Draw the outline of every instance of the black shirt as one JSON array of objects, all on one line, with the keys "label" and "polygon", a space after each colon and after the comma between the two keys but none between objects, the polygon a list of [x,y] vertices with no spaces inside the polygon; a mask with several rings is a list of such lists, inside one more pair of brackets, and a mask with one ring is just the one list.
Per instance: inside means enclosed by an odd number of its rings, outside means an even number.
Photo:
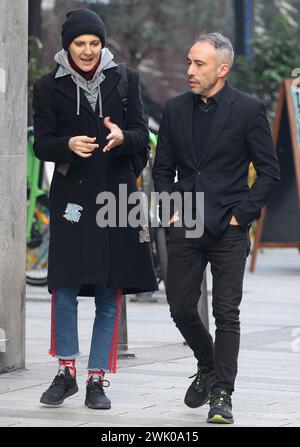
[{"label": "black shirt", "polygon": [[[202,156],[202,155],[205,150],[205,146],[207,142],[207,138],[211,129],[211,128],[216,111],[222,95],[227,85],[226,81],[224,85],[215,95],[208,98],[206,104],[202,99],[200,95],[194,95],[193,120],[192,126],[193,136],[193,141],[195,154],[199,164]],[[195,218],[196,216],[196,201],[195,188],[192,191],[192,217]]]},{"label": "black shirt", "polygon": [[198,161],[200,161],[202,154],[205,149],[205,146],[207,142],[207,138],[210,131],[213,120],[219,103],[222,95],[226,87],[227,83],[225,82],[224,86],[214,95],[208,98],[206,104],[202,99],[200,95],[194,95],[193,122],[193,140],[195,153]]}]

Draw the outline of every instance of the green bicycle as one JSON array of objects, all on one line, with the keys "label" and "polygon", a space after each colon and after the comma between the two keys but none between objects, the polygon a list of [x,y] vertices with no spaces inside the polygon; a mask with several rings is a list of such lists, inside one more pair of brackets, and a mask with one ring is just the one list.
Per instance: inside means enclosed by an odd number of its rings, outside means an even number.
[{"label": "green bicycle", "polygon": [[28,127],[27,160],[27,213],[26,236],[27,249],[26,264],[26,283],[37,286],[45,286],[47,282],[48,250],[49,240],[49,204],[47,188],[42,188],[43,180],[44,166],[42,162],[35,157],[33,150],[33,127]]}]

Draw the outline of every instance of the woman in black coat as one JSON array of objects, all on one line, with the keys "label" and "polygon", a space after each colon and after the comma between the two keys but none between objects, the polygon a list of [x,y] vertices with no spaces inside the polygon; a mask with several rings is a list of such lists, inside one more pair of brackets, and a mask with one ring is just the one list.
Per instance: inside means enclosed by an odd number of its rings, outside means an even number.
[{"label": "woman in black coat", "polygon": [[[52,405],[62,404],[63,400],[77,391],[75,359],[79,354],[77,327],[77,295],[95,295],[96,311],[88,367],[89,373],[87,382],[86,405],[92,408],[110,408],[110,401],[104,393],[102,385],[105,371],[116,372],[118,325],[121,294],[143,292],[156,290],[157,286],[151,255],[147,226],[134,227],[118,224],[119,194],[119,184],[127,189],[127,195],[119,198],[126,201],[130,193],[137,191],[136,179],[131,157],[148,144],[148,131],[141,100],[138,75],[127,68],[127,110],[125,114],[118,87],[121,80],[121,75],[111,53],[105,46],[106,33],[104,25],[99,16],[86,9],[70,10],[62,27],[62,50],[55,57],[57,69],[35,82],[33,101],[35,138],[34,151],[39,159],[56,163],[50,191],[50,234],[48,276],[48,287],[52,295],[51,355],[59,359],[59,371],[51,386],[41,397],[41,403]],[[102,204],[99,193],[113,193],[116,203],[116,227],[100,225],[99,218]]]}]

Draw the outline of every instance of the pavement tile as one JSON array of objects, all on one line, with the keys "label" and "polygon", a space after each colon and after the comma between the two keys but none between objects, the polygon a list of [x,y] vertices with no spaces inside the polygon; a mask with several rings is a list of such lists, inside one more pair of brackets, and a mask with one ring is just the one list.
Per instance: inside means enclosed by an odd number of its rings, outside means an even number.
[{"label": "pavement tile", "polygon": [[[111,385],[106,391],[112,402],[112,409],[107,411],[91,410],[84,406],[86,369],[94,311],[93,299],[79,298],[79,327],[81,355],[78,359],[78,382],[80,390],[77,394],[66,400],[63,406],[56,408],[43,406],[39,402],[40,395],[49,385],[56,373],[57,361],[48,356],[50,325],[50,297],[45,288],[27,287],[26,370],[13,372],[0,375],[0,427],[146,427],[208,427],[206,420],[209,405],[194,410],[187,407],[183,403],[184,394],[191,381],[188,377],[196,373],[196,362],[189,347],[183,345],[182,337],[171,320],[167,303],[162,290],[156,296],[158,302],[132,302],[127,298],[127,305],[129,352],[136,355],[131,359],[119,359],[117,375],[108,374]],[[244,295],[241,307],[242,334],[238,376],[233,401],[235,427],[300,427],[300,353],[295,351],[295,330],[299,329],[300,302],[299,298],[300,282],[300,257],[297,250],[277,249],[259,253],[255,273],[248,273],[249,259],[244,284]],[[212,277],[209,272],[207,276],[210,317],[210,330],[213,336],[215,328],[211,312]],[[217,428],[223,428],[213,424]]]}]

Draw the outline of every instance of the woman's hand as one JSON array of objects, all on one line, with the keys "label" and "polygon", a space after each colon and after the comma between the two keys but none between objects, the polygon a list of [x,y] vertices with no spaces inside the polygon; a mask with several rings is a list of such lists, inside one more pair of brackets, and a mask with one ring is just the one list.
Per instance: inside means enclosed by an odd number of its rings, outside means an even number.
[{"label": "woman's hand", "polygon": [[96,142],[95,144],[96,138],[97,137],[78,136],[76,136],[69,139],[69,147],[74,153],[83,158],[87,158],[91,156],[93,151],[100,146]]},{"label": "woman's hand", "polygon": [[124,136],[122,130],[115,124],[110,121],[110,117],[105,117],[104,120],[104,125],[110,130],[110,134],[105,138],[109,141],[107,145],[103,148],[103,152],[107,152],[111,150],[111,149],[115,147],[123,144],[124,140]]}]

